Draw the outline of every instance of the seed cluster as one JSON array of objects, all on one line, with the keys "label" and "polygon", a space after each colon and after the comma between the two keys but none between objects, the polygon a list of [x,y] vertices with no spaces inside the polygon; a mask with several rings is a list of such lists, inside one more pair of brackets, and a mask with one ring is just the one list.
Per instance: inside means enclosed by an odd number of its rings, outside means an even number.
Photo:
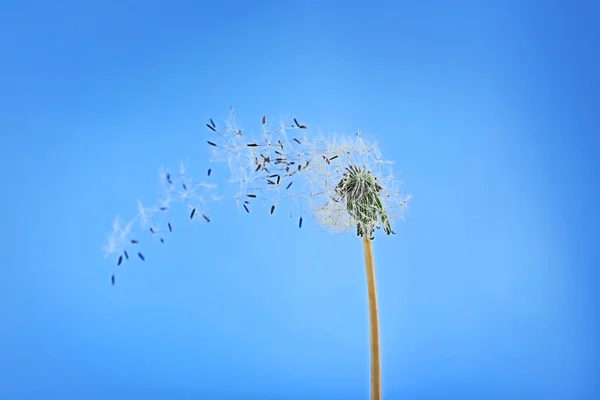
[{"label": "seed cluster", "polygon": [[[180,202],[188,209],[189,219],[210,222],[209,211],[211,205],[224,199],[233,199],[244,214],[266,206],[269,215],[286,206],[291,208],[290,216],[297,214],[298,227],[302,228],[304,205],[308,205],[315,214],[319,225],[339,234],[353,227],[359,236],[373,237],[374,229],[382,227],[387,234],[392,234],[391,221],[402,216],[408,199],[399,194],[398,183],[393,176],[390,161],[383,160],[376,145],[366,142],[360,134],[342,137],[332,136],[326,137],[309,134],[307,126],[294,119],[292,124],[273,124],[265,115],[260,119],[262,134],[248,134],[237,126],[235,113],[232,108],[229,121],[221,128],[211,118],[205,126],[211,136],[204,140],[210,152],[209,167],[200,179],[189,177],[183,162],[177,177],[167,171],[161,172],[161,181],[164,187],[164,196],[156,205],[147,208],[139,204],[137,215],[125,225],[116,220],[105,248],[107,256],[115,256],[117,267],[130,259],[130,254],[136,254],[141,261],[146,259],[139,249],[142,231],[149,233],[151,239],[164,243],[166,235],[173,232],[174,226],[170,213],[171,207]],[[216,172],[230,174],[224,185],[214,181]],[[139,222],[142,229],[133,237],[133,225]],[[115,284],[114,273],[110,280]]]}]

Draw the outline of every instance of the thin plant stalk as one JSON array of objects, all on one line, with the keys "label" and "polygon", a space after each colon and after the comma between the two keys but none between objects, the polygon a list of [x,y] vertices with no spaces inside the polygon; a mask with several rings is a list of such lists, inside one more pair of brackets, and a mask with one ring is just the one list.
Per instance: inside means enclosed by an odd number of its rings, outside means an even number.
[{"label": "thin plant stalk", "polygon": [[382,385],[381,372],[380,346],[379,323],[376,283],[372,245],[372,240],[363,234],[363,243],[366,271],[368,292],[369,308],[370,332],[371,373],[371,400],[381,400],[382,396],[381,389]]}]

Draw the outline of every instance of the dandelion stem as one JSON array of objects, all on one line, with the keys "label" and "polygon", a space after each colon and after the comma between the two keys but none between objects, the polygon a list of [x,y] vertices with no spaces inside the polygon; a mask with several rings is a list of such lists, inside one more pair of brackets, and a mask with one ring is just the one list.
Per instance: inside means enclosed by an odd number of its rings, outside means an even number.
[{"label": "dandelion stem", "polygon": [[381,400],[381,371],[380,348],[379,324],[377,298],[373,251],[372,248],[372,240],[366,235],[362,235],[367,279],[369,307],[370,339],[371,365],[371,400]]}]

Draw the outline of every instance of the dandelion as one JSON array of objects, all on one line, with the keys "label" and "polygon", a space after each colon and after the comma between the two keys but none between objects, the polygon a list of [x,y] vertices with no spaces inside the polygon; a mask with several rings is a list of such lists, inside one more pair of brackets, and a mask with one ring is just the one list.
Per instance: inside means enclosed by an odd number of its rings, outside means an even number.
[{"label": "dandelion", "polygon": [[[372,243],[376,231],[381,229],[388,235],[394,234],[392,223],[403,217],[410,196],[402,196],[392,170],[393,162],[383,159],[377,144],[365,140],[362,135],[317,137],[308,133],[309,128],[296,118],[292,118],[293,123],[281,121],[277,124],[273,118],[264,116],[256,121],[261,124],[259,134],[254,134],[237,126],[235,112],[231,109],[229,121],[223,126],[217,125],[212,118],[206,125],[206,149],[210,152],[209,163],[225,165],[230,175],[227,185],[222,186],[189,178],[182,164],[178,183],[173,174],[163,171],[161,179],[165,185],[165,196],[157,206],[146,208],[139,204],[137,216],[126,226],[131,226],[136,220],[158,232],[173,231],[169,215],[173,203],[182,202],[186,205],[188,219],[210,221],[207,210],[211,204],[223,198],[233,198],[243,214],[262,206],[269,209],[270,215],[288,205],[299,212],[298,228],[302,228],[304,211],[312,212],[318,224],[338,235],[352,229],[362,240],[366,270],[369,305],[371,354],[371,399],[381,400],[381,374],[378,309]],[[129,238],[130,228],[122,228],[119,224],[113,231],[107,246],[109,254],[118,254],[120,263],[127,246],[138,245],[138,239]],[[203,175],[203,179],[209,179],[216,166],[210,166]],[[139,259],[146,260],[140,251],[136,249]],[[308,206],[308,210],[303,209],[303,204]]]}]

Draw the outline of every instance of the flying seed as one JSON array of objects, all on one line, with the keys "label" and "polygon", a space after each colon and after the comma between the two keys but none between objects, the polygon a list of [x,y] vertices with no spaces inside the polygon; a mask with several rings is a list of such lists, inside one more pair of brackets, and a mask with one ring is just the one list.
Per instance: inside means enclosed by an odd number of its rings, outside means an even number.
[{"label": "flying seed", "polygon": [[293,140],[297,142],[299,144],[301,144],[300,140],[296,139],[298,138],[293,138]]},{"label": "flying seed", "polygon": [[302,217],[300,217],[299,222],[299,228],[303,227],[302,226]]},{"label": "flying seed", "polygon": [[170,174],[167,173],[166,176],[166,178],[169,184],[172,184],[173,183],[171,179]]},{"label": "flying seed", "polygon": [[335,159],[338,158],[338,155],[336,155],[332,157],[328,160],[331,161]]},{"label": "flying seed", "polygon": [[114,273],[111,277],[111,283],[114,287],[115,282],[115,278]]},{"label": "flying seed", "polygon": [[275,182],[271,181],[272,180],[267,180],[268,184],[275,185]]},{"label": "flying seed", "polygon": [[250,202],[246,200],[245,199],[244,204],[250,204]]},{"label": "flying seed", "polygon": [[194,209],[196,208],[193,208],[190,215],[190,219],[192,219],[194,215],[196,210]]},{"label": "flying seed", "polygon": [[218,146],[216,144],[210,141],[207,141],[208,144],[212,146]]},{"label": "flying seed", "polygon": [[182,184],[182,185],[185,191],[186,189],[187,191],[187,186],[184,184]]},{"label": "flying seed", "polygon": [[257,169],[256,167],[255,172],[259,171],[261,169],[262,165],[263,164],[258,164]]},{"label": "flying seed", "polygon": [[250,212],[247,206],[244,204],[243,206],[247,213],[251,213]]},{"label": "flying seed", "polygon": [[211,130],[215,132],[216,132],[216,129],[212,126],[210,124],[206,124],[207,127]]},{"label": "flying seed", "polygon": [[129,260],[128,252],[125,250],[124,253],[126,259]]},{"label": "flying seed", "polygon": [[293,183],[293,181],[291,182],[286,186],[286,190],[290,188]]},{"label": "flying seed", "polygon": [[161,207],[160,209],[161,211],[165,211],[169,208],[167,207]]},{"label": "flying seed", "polygon": [[203,218],[208,222],[211,222],[208,216],[207,216],[203,214],[202,213]]},{"label": "flying seed", "polygon": [[216,126],[212,118],[210,120],[211,126],[216,128]]},{"label": "flying seed", "polygon": [[307,129],[307,126],[305,125],[300,125],[299,128],[302,129]]},{"label": "flying seed", "polygon": [[138,252],[138,257],[143,261],[145,261],[145,258],[142,253]]},{"label": "flying seed", "polygon": [[299,164],[298,167],[298,171],[301,171],[302,165]]},{"label": "flying seed", "polygon": [[280,181],[280,177],[278,174],[276,184],[279,185]]},{"label": "flying seed", "polygon": [[266,122],[266,116],[263,116],[262,121],[263,126]]},{"label": "flying seed", "polygon": [[255,198],[258,197],[254,194],[247,194],[247,197],[251,198]]},{"label": "flying seed", "polygon": [[138,240],[132,239],[131,242],[133,244],[137,244],[140,242]]},{"label": "flying seed", "polygon": [[259,145],[256,143],[250,143],[246,145],[249,147],[256,147]]},{"label": "flying seed", "polygon": [[164,239],[162,238],[160,238],[161,243],[164,243]]},{"label": "flying seed", "polygon": [[151,227],[150,226],[150,232],[153,234],[157,232]]},{"label": "flying seed", "polygon": [[210,168],[209,168],[207,172],[207,175],[210,176],[212,171]]},{"label": "flying seed", "polygon": [[123,260],[123,256],[120,256],[117,263],[118,266],[121,265],[121,264]]},{"label": "flying seed", "polygon": [[272,205],[270,210],[270,214],[274,214],[273,213],[275,209],[275,205]]},{"label": "flying seed", "polygon": [[300,127],[300,125],[296,119],[295,117],[294,120],[294,121],[297,127]]},{"label": "flying seed", "polygon": [[168,227],[170,232],[172,232],[172,227],[171,223],[168,223]]}]

